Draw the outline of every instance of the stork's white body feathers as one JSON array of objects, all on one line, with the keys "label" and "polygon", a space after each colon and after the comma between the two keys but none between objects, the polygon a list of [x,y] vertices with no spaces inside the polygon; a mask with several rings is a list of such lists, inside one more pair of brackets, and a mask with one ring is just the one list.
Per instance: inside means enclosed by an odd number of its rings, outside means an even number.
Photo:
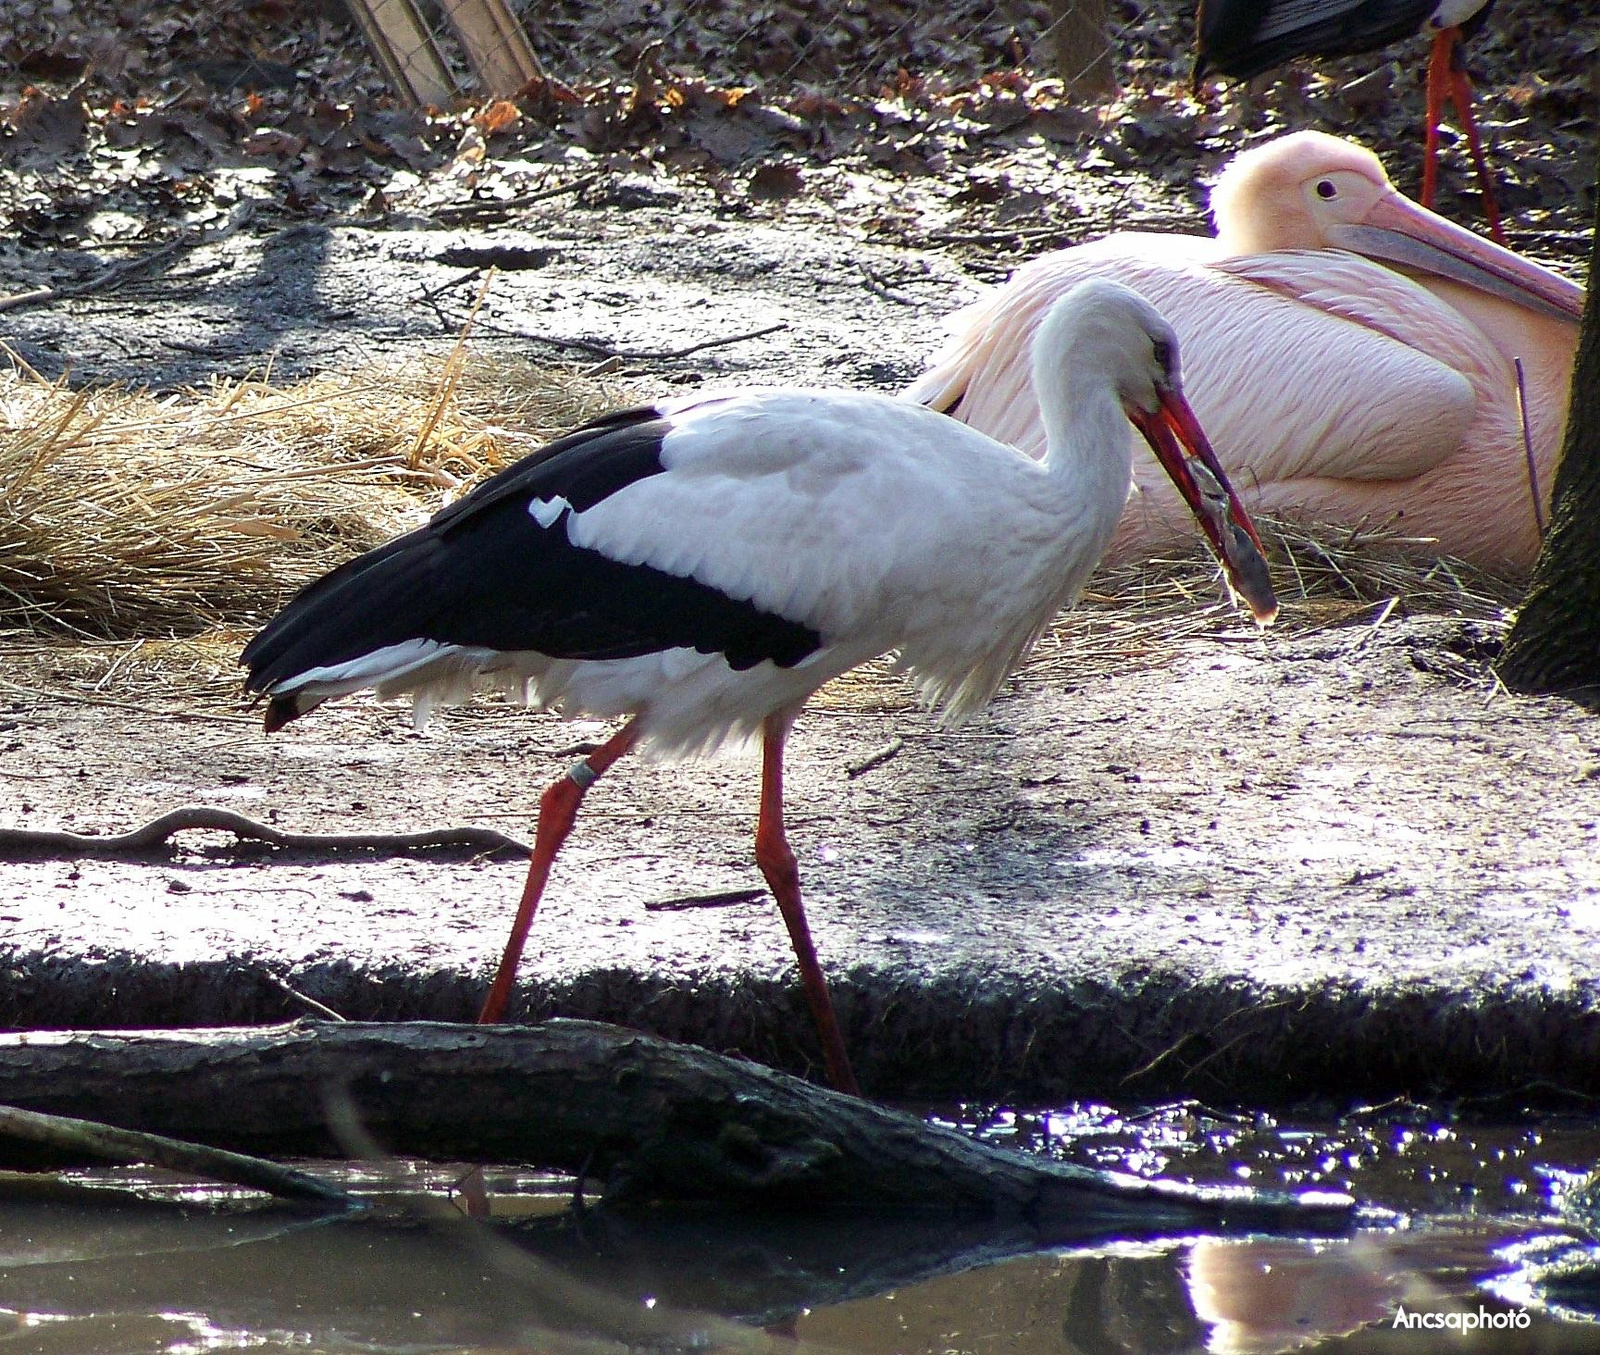
[{"label": "stork's white body feathers", "polygon": [[823,646],[790,667],[766,661],[736,672],[724,657],[679,646],[632,657],[592,660],[413,639],[343,663],[306,670],[284,687],[321,699],[371,686],[380,697],[408,696],[421,722],[435,706],[460,702],[486,683],[561,713],[608,719],[638,713],[642,750],[668,756],[698,755],[756,734],[768,712],[795,707],[825,681],[889,651],[946,719],[961,719],[985,703],[1052,617],[1077,597],[1110,538],[1130,481],[1133,431],[1113,397],[1091,402],[1089,437],[1101,451],[1075,475],[1051,474],[1043,463],[954,421],[886,395],[773,388],[674,399],[657,407],[672,428],[661,441],[661,473],[642,477],[581,512],[528,507],[545,531],[564,531],[572,545],[690,579],[817,631]]}]

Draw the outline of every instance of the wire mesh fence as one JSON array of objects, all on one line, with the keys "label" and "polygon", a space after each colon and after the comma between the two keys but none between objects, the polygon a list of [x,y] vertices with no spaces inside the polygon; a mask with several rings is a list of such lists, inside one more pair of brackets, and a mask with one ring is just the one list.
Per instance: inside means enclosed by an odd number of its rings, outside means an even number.
[{"label": "wire mesh fence", "polygon": [[937,7],[900,0],[766,0],[751,6],[732,0],[693,0],[678,6],[658,0],[621,0],[601,6],[565,0],[523,8],[523,21],[550,74],[565,81],[580,81],[607,66],[623,75],[648,54],[666,66],[721,84],[761,84],[777,89],[806,84],[859,93],[894,84],[906,74],[937,74],[959,79],[1028,64],[1042,49],[1053,18],[1042,0],[955,0]]},{"label": "wire mesh fence", "polygon": [[[1298,126],[1316,126],[1378,145],[1403,184],[1413,177],[1422,88],[1413,48],[1335,62],[1299,63],[1270,75],[1270,97],[1211,81],[1190,97],[1194,0],[786,0],[0,0],[0,227],[0,266],[18,240],[58,244],[88,238],[75,222],[92,218],[99,239],[121,239],[186,228],[272,186],[273,210],[292,217],[336,212],[374,220],[394,206],[432,208],[471,183],[452,166],[474,135],[482,157],[550,164],[576,149],[623,173],[628,156],[657,168],[751,177],[750,193],[783,200],[796,189],[797,165],[840,164],[847,155],[882,176],[941,174],[986,156],[984,172],[1078,213],[1086,206],[1057,170],[1111,167],[1172,183],[1180,194],[1246,141]],[[1543,0],[1502,0],[1469,56],[1490,94],[1484,109],[1511,207],[1544,211],[1558,228],[1585,224],[1600,0],[1577,0],[1573,26],[1550,25]],[[998,214],[1014,209],[1004,185],[960,184],[976,204],[993,186]]]},{"label": "wire mesh fence", "polygon": [[137,0],[127,5],[104,0],[8,0],[0,6],[0,111],[11,115],[29,87],[55,93],[77,88],[91,104],[178,101],[187,90],[271,92],[308,82],[366,85],[360,92],[379,93],[380,77],[341,0],[243,0],[239,3],[209,4],[194,0]]},{"label": "wire mesh fence", "polygon": [[[180,99],[186,89],[264,93],[300,88],[347,98],[395,93],[397,69],[416,77],[423,102],[438,105],[511,93],[532,78],[583,88],[631,80],[644,65],[717,86],[756,86],[775,96],[803,88],[871,98],[915,80],[960,87],[1006,71],[1089,79],[1110,61],[1136,62],[1149,53],[1151,33],[1188,22],[1181,0],[1155,5],[1109,0],[951,0],[938,6],[891,0],[521,0],[278,0],[210,4],[195,0],[10,0],[0,8],[0,113],[11,118],[28,88],[81,88],[90,102]],[[1163,32],[1155,45],[1168,50],[1172,41]]]},{"label": "wire mesh fence", "polygon": [[[504,148],[508,123],[525,138],[570,138],[596,154],[636,145],[675,120],[692,123],[711,160],[726,168],[751,138],[717,131],[721,110],[741,101],[745,120],[801,117],[806,154],[828,154],[827,116],[846,105],[861,126],[902,122],[901,149],[930,108],[956,91],[1018,91],[1063,68],[1083,76],[1110,51],[1124,74],[1144,62],[1170,73],[1190,0],[1165,0],[1171,8],[1125,0],[948,0],[939,8],[902,0],[306,0],[5,0],[0,5],[0,171],[0,220],[20,242],[79,240],[73,219],[93,217],[101,234],[140,233],[139,223],[118,221],[116,210],[172,226],[238,192],[254,170],[275,177],[280,209],[349,211],[392,192],[395,168],[427,173],[449,158],[470,117]],[[516,109],[485,114],[494,96],[516,99]]]}]

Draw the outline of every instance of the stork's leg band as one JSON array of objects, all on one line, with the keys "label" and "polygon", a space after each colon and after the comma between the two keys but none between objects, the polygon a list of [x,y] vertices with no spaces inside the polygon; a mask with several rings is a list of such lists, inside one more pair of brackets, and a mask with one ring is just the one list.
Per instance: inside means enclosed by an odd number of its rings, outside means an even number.
[{"label": "stork's leg band", "polygon": [[576,784],[580,791],[586,791],[598,778],[599,774],[590,765],[586,759],[572,764],[567,771],[566,776]]}]

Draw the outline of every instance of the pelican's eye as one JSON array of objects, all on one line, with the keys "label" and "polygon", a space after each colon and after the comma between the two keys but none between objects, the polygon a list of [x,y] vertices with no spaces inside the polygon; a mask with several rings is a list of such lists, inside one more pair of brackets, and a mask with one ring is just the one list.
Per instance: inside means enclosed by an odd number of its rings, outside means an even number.
[{"label": "pelican's eye", "polygon": [[1329,179],[1321,179],[1315,186],[1315,190],[1318,196],[1325,200],[1332,200],[1338,196],[1338,190],[1335,184]]}]

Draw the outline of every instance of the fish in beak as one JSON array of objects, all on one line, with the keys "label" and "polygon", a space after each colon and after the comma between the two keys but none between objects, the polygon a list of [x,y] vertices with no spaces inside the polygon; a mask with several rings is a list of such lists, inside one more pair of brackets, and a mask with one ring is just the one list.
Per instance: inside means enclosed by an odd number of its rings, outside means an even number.
[{"label": "fish in beak", "polygon": [[1158,408],[1150,412],[1130,403],[1127,412],[1199,522],[1235,593],[1246,602],[1259,626],[1270,625],[1279,611],[1258,531],[1243,506],[1189,404],[1175,386],[1158,387]]},{"label": "fish in beak", "polygon": [[1377,200],[1360,223],[1330,225],[1325,233],[1331,245],[1410,270],[1450,279],[1513,303],[1557,318],[1578,321],[1583,309],[1585,289],[1549,269],[1477,235],[1391,190]]}]

